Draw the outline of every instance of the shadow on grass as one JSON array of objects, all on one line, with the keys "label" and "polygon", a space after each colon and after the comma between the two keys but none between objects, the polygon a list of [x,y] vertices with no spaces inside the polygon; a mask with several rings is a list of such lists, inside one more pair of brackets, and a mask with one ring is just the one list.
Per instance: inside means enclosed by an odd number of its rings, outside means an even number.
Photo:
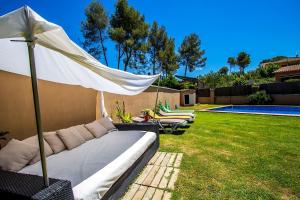
[{"label": "shadow on grass", "polygon": [[189,126],[186,126],[186,127],[178,129],[172,132],[171,131],[171,130],[167,128],[166,131],[162,130],[160,130],[160,134],[168,134],[177,135],[181,135],[185,133],[187,128],[189,128]]}]

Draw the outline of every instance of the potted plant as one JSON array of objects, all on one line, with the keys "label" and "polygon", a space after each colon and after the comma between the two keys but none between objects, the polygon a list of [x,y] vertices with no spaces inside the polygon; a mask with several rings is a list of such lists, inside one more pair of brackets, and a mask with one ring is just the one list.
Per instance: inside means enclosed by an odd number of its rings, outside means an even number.
[{"label": "potted plant", "polygon": [[116,110],[115,113],[117,118],[123,123],[132,123],[132,117],[130,113],[126,113],[125,109],[125,105],[124,100],[121,105],[119,102],[120,101],[116,101],[115,105],[116,104],[115,108],[116,106]]}]

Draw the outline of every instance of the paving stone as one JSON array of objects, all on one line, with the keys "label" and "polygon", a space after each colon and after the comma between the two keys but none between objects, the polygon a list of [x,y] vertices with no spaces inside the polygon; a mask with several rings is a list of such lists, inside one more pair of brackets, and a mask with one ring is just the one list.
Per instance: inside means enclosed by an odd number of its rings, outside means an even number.
[{"label": "paving stone", "polygon": [[170,180],[168,184],[168,189],[169,189],[173,190],[175,185],[175,183],[177,179],[179,173],[179,169],[175,168],[174,169],[174,170],[171,176]]},{"label": "paving stone", "polygon": [[158,187],[163,189],[166,188],[167,188],[168,183],[170,179],[171,174],[173,170],[173,168],[171,167],[167,167],[167,168],[164,174]]},{"label": "paving stone", "polygon": [[167,165],[169,167],[173,166],[175,159],[177,154],[175,153],[171,153],[171,156],[169,161]]},{"label": "paving stone", "polygon": [[164,192],[163,190],[157,189],[156,189],[153,197],[152,200],[161,200],[163,196]]},{"label": "paving stone", "polygon": [[159,156],[160,156],[161,152],[156,152],[155,154],[151,159],[148,164],[150,164],[150,165],[155,163],[155,162]]},{"label": "paving stone", "polygon": [[175,159],[174,167],[178,168],[180,166],[183,155],[184,154],[180,153],[177,155],[176,161]]},{"label": "paving stone", "polygon": [[162,199],[165,200],[170,200],[171,198],[171,193],[166,191],[165,191]]},{"label": "paving stone", "polygon": [[129,190],[122,199],[125,200],[131,200],[134,196],[137,190],[139,189],[140,185],[133,183],[135,184],[132,184]]},{"label": "paving stone", "polygon": [[155,192],[155,188],[151,187],[148,187],[147,191],[144,196],[143,199],[144,200],[151,200]]},{"label": "paving stone", "polygon": [[137,184],[142,184],[145,179],[153,167],[153,165],[147,165],[140,176],[138,178],[135,182]]},{"label": "paving stone", "polygon": [[133,198],[131,199],[134,200],[141,200],[146,192],[148,188],[148,187],[141,185],[136,192]]},{"label": "paving stone", "polygon": [[162,152],[156,161],[155,164],[156,165],[160,166],[160,165],[164,158],[166,154],[165,152]]},{"label": "paving stone", "polygon": [[166,167],[160,167],[160,168],[154,178],[150,186],[154,187],[158,187],[158,185],[160,182],[163,176],[166,169]]},{"label": "paving stone", "polygon": [[179,171],[179,167],[181,163],[183,157],[183,153],[177,153],[157,152],[152,158],[139,176],[136,180],[131,186],[129,190],[122,199],[125,200],[171,200],[172,193],[168,190],[173,190],[175,186],[175,183],[178,177]]},{"label": "paving stone", "polygon": [[153,167],[146,178],[145,179],[142,184],[147,186],[151,186],[150,185],[156,174],[159,169],[159,166],[154,165]]}]

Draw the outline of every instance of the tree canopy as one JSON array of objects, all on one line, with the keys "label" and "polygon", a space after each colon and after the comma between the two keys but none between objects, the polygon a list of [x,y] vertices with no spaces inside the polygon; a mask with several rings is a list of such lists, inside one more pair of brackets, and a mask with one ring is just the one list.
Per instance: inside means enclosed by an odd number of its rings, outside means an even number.
[{"label": "tree canopy", "polygon": [[236,59],[236,63],[239,67],[240,69],[240,73],[244,73],[245,67],[246,69],[247,65],[248,67],[251,61],[250,55],[245,52],[240,52],[237,57]]},{"label": "tree canopy", "polygon": [[128,5],[128,0],[118,0],[115,7],[115,11],[112,15],[110,23],[111,24],[110,35],[111,39],[117,43],[118,55],[118,68],[120,68],[119,63],[120,65],[120,59],[122,59],[123,57],[124,71],[127,71],[128,66],[138,68],[139,63],[144,64],[145,60],[145,55],[147,47],[145,42],[148,34],[148,25],[145,21],[144,16],[142,15],[136,10],[132,7]]},{"label": "tree canopy", "polygon": [[195,70],[196,68],[205,66],[206,58],[202,57],[205,54],[205,50],[201,50],[201,41],[198,35],[194,33],[193,33],[188,36],[185,37],[179,49],[179,51],[180,57],[179,55],[180,62],[184,67],[185,65],[185,75],[184,73],[185,77],[188,69],[191,72]]},{"label": "tree canopy", "polygon": [[150,29],[148,39],[148,53],[150,58],[150,62],[152,70],[152,74],[156,74],[157,70],[158,66],[159,68],[160,58],[160,52],[167,48],[165,46],[167,43],[168,37],[164,26],[159,27],[157,22],[155,21],[154,21]]},{"label": "tree canopy", "polygon": [[223,75],[227,75],[228,71],[229,71],[228,68],[229,67],[223,66],[225,67],[221,67],[218,72],[219,74]]},{"label": "tree canopy", "polygon": [[229,63],[230,68],[229,72],[230,70],[230,74],[232,72],[232,68],[234,68],[236,64],[236,60],[235,57],[229,57],[227,60],[228,65]]},{"label": "tree canopy", "polygon": [[104,44],[104,42],[107,38],[107,28],[109,23],[109,19],[103,6],[98,1],[94,0],[88,5],[88,6],[85,10],[85,12],[86,20],[81,23],[81,31],[83,34],[84,38],[83,47],[93,56],[98,59],[99,59],[102,55],[104,59],[107,66],[108,64],[106,53],[107,50]]},{"label": "tree canopy", "polygon": [[174,38],[166,38],[166,41],[165,39],[163,47],[159,52],[158,58],[159,60],[159,65],[161,69],[161,70],[165,76],[172,75],[178,68],[179,67],[178,62],[178,58],[175,52],[175,42]]},{"label": "tree canopy", "polygon": [[185,68],[185,77],[188,69],[192,73],[196,68],[205,66],[206,58],[204,58],[205,51],[201,49],[201,41],[198,35],[193,33],[185,37],[177,53],[175,45],[175,39],[168,35],[165,27],[154,21],[150,27],[145,20],[145,17],[134,8],[128,4],[128,0],[118,0],[115,5],[115,9],[109,19],[103,6],[97,0],[93,0],[85,10],[86,20],[81,23],[81,28],[84,38],[83,47],[91,54],[98,59],[104,59],[106,66],[108,63],[106,52],[105,41],[109,37],[115,44],[117,52],[117,68],[120,69],[122,67],[126,71],[130,68],[139,73],[149,74],[150,70],[154,74],[162,72],[165,77],[173,76],[181,63]]}]

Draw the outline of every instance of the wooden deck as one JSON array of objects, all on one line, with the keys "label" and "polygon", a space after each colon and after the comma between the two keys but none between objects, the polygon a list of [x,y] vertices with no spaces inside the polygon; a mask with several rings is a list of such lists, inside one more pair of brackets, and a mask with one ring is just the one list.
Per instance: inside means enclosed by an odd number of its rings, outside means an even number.
[{"label": "wooden deck", "polygon": [[177,153],[157,152],[149,162],[140,175],[136,180],[130,187],[128,191],[122,199],[125,200],[169,200],[171,197],[171,193],[174,188],[175,183],[177,179],[180,170],[179,168],[183,155],[182,153]]}]

